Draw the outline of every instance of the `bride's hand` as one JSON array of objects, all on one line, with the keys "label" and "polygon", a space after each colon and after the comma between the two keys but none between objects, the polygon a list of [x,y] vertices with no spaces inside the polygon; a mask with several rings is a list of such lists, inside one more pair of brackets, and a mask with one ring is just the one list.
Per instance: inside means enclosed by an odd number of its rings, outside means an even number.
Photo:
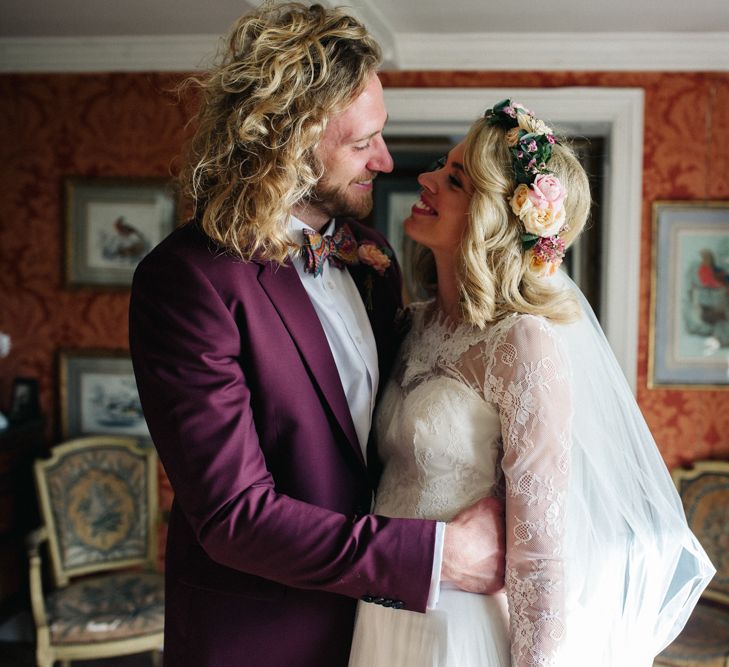
[{"label": "bride's hand", "polygon": [[504,585],[505,561],[505,532],[504,503],[496,498],[490,497],[482,499],[459,513],[445,528],[441,574],[441,582],[447,581],[468,592],[487,594],[493,594],[502,590]]}]

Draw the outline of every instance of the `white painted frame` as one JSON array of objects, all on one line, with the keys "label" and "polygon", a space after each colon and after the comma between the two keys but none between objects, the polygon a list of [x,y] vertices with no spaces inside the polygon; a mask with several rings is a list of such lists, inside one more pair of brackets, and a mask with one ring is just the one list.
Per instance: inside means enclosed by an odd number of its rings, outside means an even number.
[{"label": "white painted frame", "polygon": [[386,137],[409,135],[427,136],[463,134],[471,123],[491,104],[510,97],[535,110],[555,127],[578,133],[605,136],[608,148],[604,194],[605,209],[603,214],[605,227],[601,302],[604,306],[603,328],[634,394],[637,380],[637,361],[642,193],[643,125],[644,93],[642,89],[620,88],[576,88],[534,88],[385,88],[385,97],[389,118],[385,133]]}]

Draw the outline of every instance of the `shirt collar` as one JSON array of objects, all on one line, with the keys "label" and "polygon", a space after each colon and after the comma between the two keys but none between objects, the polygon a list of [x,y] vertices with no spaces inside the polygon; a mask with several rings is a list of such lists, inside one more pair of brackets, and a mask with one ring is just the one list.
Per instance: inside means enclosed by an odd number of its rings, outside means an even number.
[{"label": "shirt collar", "polygon": [[[289,215],[288,222],[288,233],[292,241],[300,246],[304,242],[303,231],[305,229],[316,231],[312,227],[293,215]],[[326,223],[319,232],[322,236],[333,233],[335,226],[335,219],[333,218]]]}]

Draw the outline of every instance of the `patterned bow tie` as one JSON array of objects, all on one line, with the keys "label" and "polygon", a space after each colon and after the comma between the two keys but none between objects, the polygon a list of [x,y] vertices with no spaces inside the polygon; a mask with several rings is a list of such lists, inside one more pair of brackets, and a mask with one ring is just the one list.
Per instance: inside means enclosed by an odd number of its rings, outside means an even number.
[{"label": "patterned bow tie", "polygon": [[337,268],[342,269],[348,264],[358,262],[357,243],[348,225],[341,226],[334,235],[323,236],[313,230],[303,229],[304,239],[301,251],[305,261],[305,271],[311,273],[316,277],[322,274],[325,260],[329,260],[330,264]]}]

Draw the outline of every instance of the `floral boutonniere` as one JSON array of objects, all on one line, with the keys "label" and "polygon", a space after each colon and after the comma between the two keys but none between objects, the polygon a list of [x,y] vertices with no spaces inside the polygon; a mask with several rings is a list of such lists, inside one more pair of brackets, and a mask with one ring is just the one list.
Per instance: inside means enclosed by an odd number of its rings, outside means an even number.
[{"label": "floral boutonniere", "polygon": [[[391,265],[391,259],[392,251],[386,247],[379,246],[372,241],[367,240],[360,243],[358,247],[358,256],[359,262],[372,268],[382,277]],[[373,288],[373,277],[371,273],[368,273],[364,280],[364,292],[363,297],[367,310],[371,312],[373,309],[372,292]]]},{"label": "floral boutonniere", "polygon": [[389,248],[377,246],[373,241],[364,241],[359,244],[358,251],[358,260],[362,263],[372,267],[377,271],[379,275],[384,275],[385,271],[391,266],[391,252]]}]

